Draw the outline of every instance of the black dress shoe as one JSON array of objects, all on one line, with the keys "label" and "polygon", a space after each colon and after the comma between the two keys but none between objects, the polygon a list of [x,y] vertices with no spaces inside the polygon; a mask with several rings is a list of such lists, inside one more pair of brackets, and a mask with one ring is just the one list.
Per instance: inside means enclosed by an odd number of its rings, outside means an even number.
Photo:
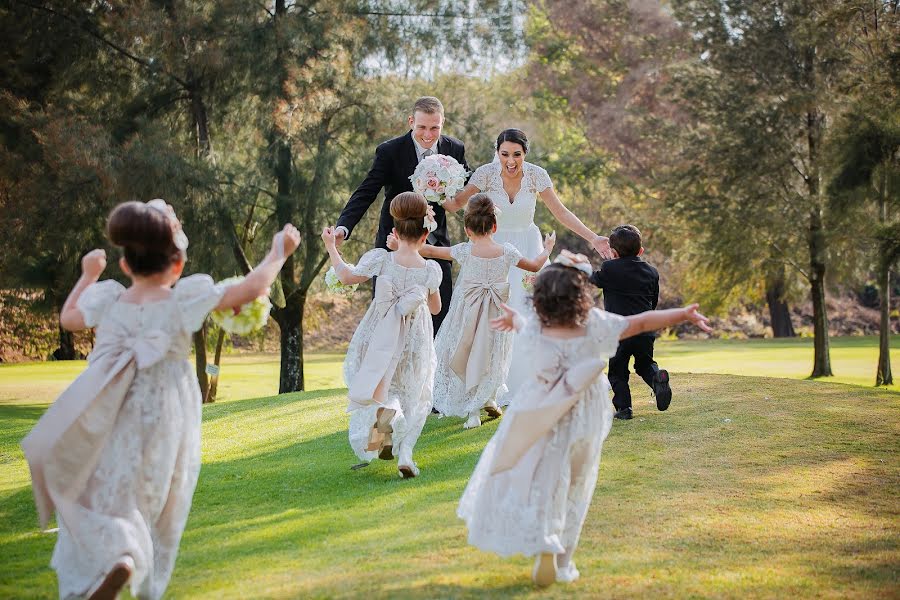
[{"label": "black dress shoe", "polygon": [[672,397],[672,393],[669,381],[669,376],[667,370],[659,370],[654,377],[653,382],[653,388],[656,400],[658,410],[664,411],[669,407]]},{"label": "black dress shoe", "polygon": [[632,413],[632,407],[626,407],[615,412],[614,418],[624,420],[629,420],[633,418]]}]

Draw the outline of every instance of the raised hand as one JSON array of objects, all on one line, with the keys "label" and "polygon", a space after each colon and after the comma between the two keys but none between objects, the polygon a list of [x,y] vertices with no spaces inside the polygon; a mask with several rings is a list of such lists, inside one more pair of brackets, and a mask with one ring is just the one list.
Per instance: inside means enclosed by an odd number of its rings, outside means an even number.
[{"label": "raised hand", "polygon": [[285,258],[293,253],[299,247],[301,239],[300,233],[292,224],[287,223],[284,228],[273,237],[272,250],[278,257]]},{"label": "raised hand", "polygon": [[399,242],[398,238],[393,234],[395,233],[390,233],[387,238],[386,245],[389,250],[394,251],[398,250],[399,246]]},{"label": "raised hand", "polygon": [[508,306],[507,304],[503,303],[501,307],[503,314],[496,318],[490,320],[490,324],[492,329],[503,332],[515,331],[515,320],[518,315],[517,311]]},{"label": "raised hand", "polygon": [[[336,248],[337,243],[336,239],[338,234],[335,232],[335,228],[331,227],[325,227],[322,232],[321,237],[325,245],[326,249],[331,250]],[[341,232],[341,239],[343,239],[342,230]]]},{"label": "raised hand", "polygon": [[556,236],[555,231],[545,235],[543,245],[544,248],[548,253],[551,252],[555,245],[556,240]]},{"label": "raised hand", "polygon": [[684,319],[691,322],[703,331],[709,333],[713,332],[713,330],[709,323],[709,319],[698,311],[699,305],[695,303],[687,306],[683,308],[684,314]]},{"label": "raised hand", "polygon": [[97,280],[107,266],[107,259],[105,250],[101,249],[94,249],[86,254],[81,260],[82,271],[85,276],[94,280]]},{"label": "raised hand", "polygon": [[332,228],[335,240],[335,247],[339,249],[345,239],[345,231],[343,227],[336,227]]},{"label": "raised hand", "polygon": [[609,244],[609,238],[597,234],[591,244],[593,248],[604,260],[608,260],[614,258],[614,253]]}]

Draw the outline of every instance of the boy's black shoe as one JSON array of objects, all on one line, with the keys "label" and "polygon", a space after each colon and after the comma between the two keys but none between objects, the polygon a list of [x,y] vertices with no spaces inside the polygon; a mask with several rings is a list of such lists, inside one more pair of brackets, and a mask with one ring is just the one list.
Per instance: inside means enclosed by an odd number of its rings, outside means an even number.
[{"label": "boy's black shoe", "polygon": [[658,410],[664,411],[669,407],[672,397],[672,392],[669,383],[669,376],[667,370],[659,370],[654,377],[653,382],[653,389]]},{"label": "boy's black shoe", "polygon": [[633,418],[632,413],[632,407],[626,407],[622,409],[615,412],[614,418],[624,420],[629,420]]}]

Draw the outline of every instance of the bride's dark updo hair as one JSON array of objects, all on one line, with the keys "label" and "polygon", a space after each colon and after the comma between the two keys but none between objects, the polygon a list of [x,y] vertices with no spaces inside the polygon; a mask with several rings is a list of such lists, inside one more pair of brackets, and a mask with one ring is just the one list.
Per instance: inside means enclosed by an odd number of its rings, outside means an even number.
[{"label": "bride's dark updo hair", "polygon": [[395,227],[400,238],[409,241],[417,241],[427,232],[424,221],[428,205],[424,196],[414,192],[403,192],[394,197],[390,204],[390,213],[393,218]]},{"label": "bride's dark updo hair", "polygon": [[465,228],[474,234],[480,236],[490,233],[497,222],[494,203],[489,196],[483,193],[479,193],[472,196],[468,201],[464,215],[464,222]]},{"label": "bride's dark updo hair", "polygon": [[522,146],[524,152],[527,154],[528,150],[528,141],[524,132],[518,129],[511,128],[505,130],[500,133],[497,139],[495,150],[499,150],[501,144],[505,142],[511,142]]},{"label": "bride's dark updo hair", "polygon": [[183,252],[175,246],[173,228],[168,217],[162,212],[142,202],[132,201],[119,204],[110,214],[107,223],[107,235],[112,244],[121,248],[129,269],[136,275],[148,276],[163,272],[176,262],[184,258]]}]

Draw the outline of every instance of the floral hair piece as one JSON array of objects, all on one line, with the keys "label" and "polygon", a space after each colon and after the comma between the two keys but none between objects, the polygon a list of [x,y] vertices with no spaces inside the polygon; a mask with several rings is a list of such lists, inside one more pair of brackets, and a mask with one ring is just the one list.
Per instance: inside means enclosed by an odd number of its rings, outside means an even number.
[{"label": "floral hair piece", "polygon": [[426,213],[426,214],[423,220],[423,227],[430,233],[434,232],[437,228],[437,223],[433,215]]},{"label": "floral hair piece", "polygon": [[185,252],[189,245],[189,241],[186,235],[183,231],[181,224],[177,217],[173,207],[162,199],[154,199],[146,203],[146,205],[164,214],[170,222],[173,232],[173,240],[176,248]]},{"label": "floral hair piece", "polygon": [[427,205],[426,214],[423,220],[423,227],[430,233],[434,232],[437,228],[437,224],[435,216],[435,212],[433,206],[430,204]]},{"label": "floral hair piece", "polygon": [[562,250],[553,262],[560,265],[576,269],[584,273],[588,276],[592,275],[593,269],[589,260],[585,255],[573,253],[567,250]]}]

